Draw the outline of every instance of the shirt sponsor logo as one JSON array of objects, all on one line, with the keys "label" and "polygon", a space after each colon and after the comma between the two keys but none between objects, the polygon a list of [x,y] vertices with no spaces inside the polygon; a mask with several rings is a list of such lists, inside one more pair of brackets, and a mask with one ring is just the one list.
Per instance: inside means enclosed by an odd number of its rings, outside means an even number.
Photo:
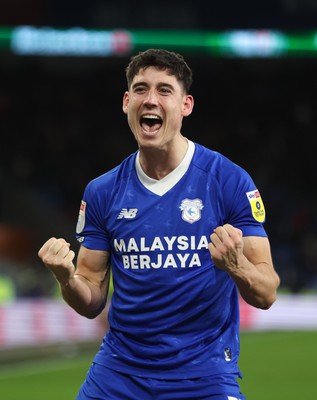
[{"label": "shirt sponsor logo", "polygon": [[265,221],[265,209],[259,192],[257,189],[246,193],[248,199],[251,206],[252,214],[255,220],[261,223]]},{"label": "shirt sponsor logo", "polygon": [[123,269],[135,269],[142,270],[149,269],[185,268],[200,267],[202,264],[199,253],[208,249],[208,237],[204,235],[200,237],[193,236],[187,237],[188,236],[155,237],[151,240],[144,237],[138,239],[134,238],[124,239],[114,239],[114,249],[117,253],[121,253]]},{"label": "shirt sponsor logo", "polygon": [[201,218],[201,211],[204,207],[202,201],[199,199],[191,199],[185,198],[182,202],[179,208],[182,210],[182,219],[187,222],[192,224],[193,223],[197,221]]}]

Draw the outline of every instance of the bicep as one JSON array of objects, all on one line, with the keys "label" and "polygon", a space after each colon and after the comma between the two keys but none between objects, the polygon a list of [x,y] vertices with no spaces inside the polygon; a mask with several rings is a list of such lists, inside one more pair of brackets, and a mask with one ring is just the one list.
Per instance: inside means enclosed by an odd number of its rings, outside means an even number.
[{"label": "bicep", "polygon": [[243,238],[244,242],[244,254],[251,263],[255,265],[262,264],[266,264],[272,268],[273,268],[273,264],[272,260],[270,244],[267,237],[253,236],[248,236]]}]

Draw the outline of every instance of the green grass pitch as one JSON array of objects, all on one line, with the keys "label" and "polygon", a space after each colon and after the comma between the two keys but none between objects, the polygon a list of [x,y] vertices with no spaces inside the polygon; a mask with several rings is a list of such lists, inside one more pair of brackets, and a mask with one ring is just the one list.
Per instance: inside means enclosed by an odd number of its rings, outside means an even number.
[{"label": "green grass pitch", "polygon": [[[317,348],[317,332],[310,331],[306,332],[243,332],[241,336],[241,348],[240,367],[244,376],[240,382],[242,391],[246,396],[248,400],[286,400],[311,399],[316,397],[316,370]],[[78,390],[83,381],[94,354],[90,354],[70,359],[50,359],[6,366],[0,364],[0,398],[4,400],[74,400]]]}]

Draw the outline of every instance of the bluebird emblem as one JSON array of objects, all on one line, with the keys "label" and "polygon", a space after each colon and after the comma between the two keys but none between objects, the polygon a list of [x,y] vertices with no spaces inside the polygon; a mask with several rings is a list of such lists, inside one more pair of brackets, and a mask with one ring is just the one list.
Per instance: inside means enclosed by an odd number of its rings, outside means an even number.
[{"label": "bluebird emblem", "polygon": [[189,199],[185,198],[181,203],[180,207],[179,207],[182,212],[182,219],[187,222],[192,224],[193,223],[197,221],[201,218],[201,211],[204,207],[202,201],[199,199]]}]

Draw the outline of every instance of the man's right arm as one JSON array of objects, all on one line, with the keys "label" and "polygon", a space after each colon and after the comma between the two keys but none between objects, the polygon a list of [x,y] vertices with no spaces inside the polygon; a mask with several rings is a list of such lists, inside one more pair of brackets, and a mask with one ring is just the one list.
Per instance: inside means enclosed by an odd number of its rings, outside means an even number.
[{"label": "man's right arm", "polygon": [[88,318],[95,318],[102,310],[106,304],[109,284],[110,272],[109,258],[110,254],[108,251],[92,250],[88,249],[83,246],[80,248],[77,260],[77,265],[76,269],[73,260],[76,254],[70,248],[68,243],[63,239],[51,238],[43,245],[38,254],[44,263],[51,271],[59,283],[61,288],[61,292],[64,299],[70,306],[80,314]]}]

